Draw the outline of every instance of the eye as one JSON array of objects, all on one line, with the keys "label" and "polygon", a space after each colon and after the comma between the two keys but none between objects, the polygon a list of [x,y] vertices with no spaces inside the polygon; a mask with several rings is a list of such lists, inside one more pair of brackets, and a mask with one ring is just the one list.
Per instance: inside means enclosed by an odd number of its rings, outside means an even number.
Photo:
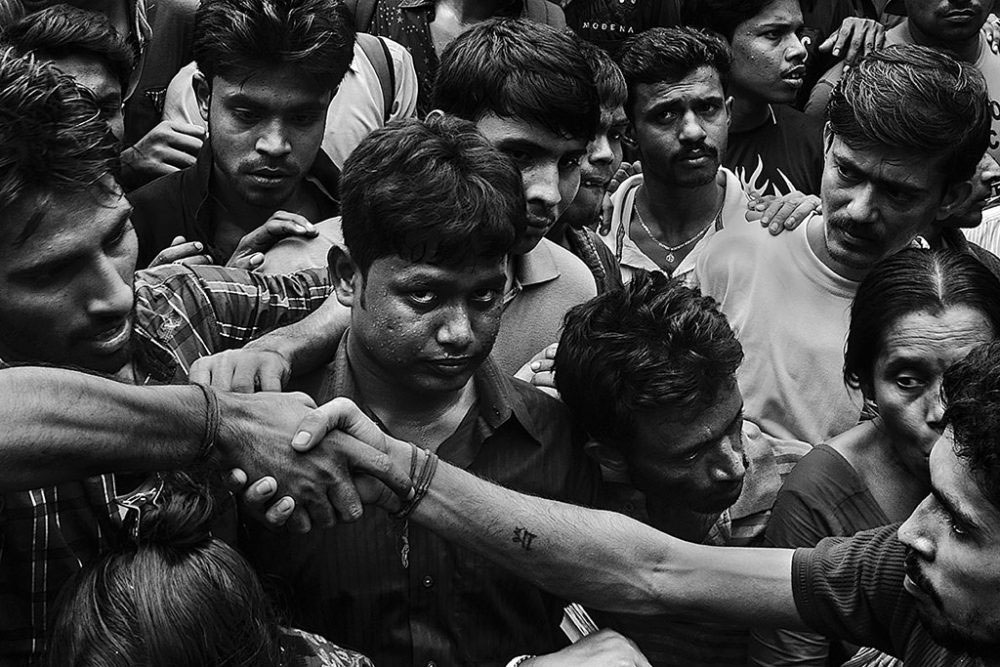
[{"label": "eye", "polygon": [[308,127],[314,124],[320,120],[320,114],[311,112],[309,113],[296,114],[291,119],[291,123],[299,127]]},{"label": "eye", "polygon": [[258,112],[247,108],[238,107],[231,110],[231,115],[238,121],[245,124],[252,124],[258,122],[262,116]]},{"label": "eye", "polygon": [[900,375],[895,378],[895,382],[898,387],[904,390],[909,391],[919,390],[926,386],[927,382],[922,378],[912,375]]},{"label": "eye", "polygon": [[105,245],[106,248],[114,248],[120,245],[124,240],[128,232],[133,228],[132,223],[129,221],[120,227],[116,235],[107,241]]},{"label": "eye", "polygon": [[417,290],[408,293],[408,298],[413,302],[419,305],[424,305],[424,306],[432,304],[436,299],[436,295],[434,292],[427,290]]},{"label": "eye", "polygon": [[479,304],[491,305],[499,298],[500,294],[498,290],[492,289],[483,289],[477,290],[471,295],[471,300]]},{"label": "eye", "polygon": [[844,165],[836,164],[836,171],[839,178],[846,183],[856,183],[860,181],[860,175],[853,169]]}]

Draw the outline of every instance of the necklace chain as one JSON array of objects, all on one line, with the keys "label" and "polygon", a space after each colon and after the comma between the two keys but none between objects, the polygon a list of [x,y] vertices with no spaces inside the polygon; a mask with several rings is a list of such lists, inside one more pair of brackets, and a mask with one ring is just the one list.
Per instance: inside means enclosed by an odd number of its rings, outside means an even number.
[{"label": "necklace chain", "polygon": [[702,229],[689,239],[678,245],[674,246],[670,246],[657,239],[646,224],[636,203],[633,207],[635,213],[638,221],[643,229],[653,242],[657,244],[666,253],[665,260],[672,265],[675,261],[674,252],[682,249],[694,243],[703,237],[712,226],[713,224],[717,224],[722,215],[722,208],[721,206],[716,216]]}]

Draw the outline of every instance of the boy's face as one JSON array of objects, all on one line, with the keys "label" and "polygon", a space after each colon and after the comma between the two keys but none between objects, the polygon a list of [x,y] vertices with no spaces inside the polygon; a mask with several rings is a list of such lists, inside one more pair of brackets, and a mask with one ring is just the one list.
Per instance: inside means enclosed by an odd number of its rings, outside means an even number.
[{"label": "boy's face", "polygon": [[392,379],[414,392],[449,392],[462,388],[491,351],[500,325],[501,304],[506,278],[505,271],[506,257],[481,258],[456,267],[409,261],[395,255],[375,259],[364,278],[343,251],[335,251],[330,265],[335,274],[338,300],[352,308],[350,338],[365,359],[351,362],[365,364],[369,371]]},{"label": "boy's face", "polygon": [[477,128],[496,148],[513,159],[520,170],[527,203],[527,228],[514,249],[514,254],[523,254],[533,249],[546,234],[572,202],[580,186],[580,164],[586,155],[588,140],[584,138],[567,138],[544,127],[515,118],[506,118],[490,113],[477,120]]},{"label": "boy's face", "polygon": [[731,44],[733,56],[731,73],[732,87],[742,96],[770,103],[788,103],[793,102],[804,80],[807,51],[797,34],[802,30],[803,20],[798,0],[773,0],[760,13],[736,27]]},{"label": "boy's face", "polygon": [[62,72],[73,77],[79,85],[92,91],[97,99],[101,114],[108,124],[114,136],[120,141],[124,135],[123,99],[121,84],[106,61],[94,56],[84,55],[71,55],[51,60],[52,64]]},{"label": "boy's face", "polygon": [[595,223],[601,211],[601,205],[609,183],[622,162],[623,154],[622,139],[628,122],[623,106],[601,108],[601,124],[596,137],[588,144],[587,153],[581,164],[581,179],[578,193],[560,219],[570,227],[579,228]]}]

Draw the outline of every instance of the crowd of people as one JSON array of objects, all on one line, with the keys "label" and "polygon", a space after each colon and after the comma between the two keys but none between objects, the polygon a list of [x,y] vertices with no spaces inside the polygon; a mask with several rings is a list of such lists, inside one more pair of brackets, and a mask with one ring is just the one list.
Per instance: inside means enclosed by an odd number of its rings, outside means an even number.
[{"label": "crowd of people", "polygon": [[0,4],[0,641],[0,665],[102,666],[782,666],[1000,666],[1000,265],[995,205],[1000,189],[1000,28],[992,0],[196,0],[3,0]]}]

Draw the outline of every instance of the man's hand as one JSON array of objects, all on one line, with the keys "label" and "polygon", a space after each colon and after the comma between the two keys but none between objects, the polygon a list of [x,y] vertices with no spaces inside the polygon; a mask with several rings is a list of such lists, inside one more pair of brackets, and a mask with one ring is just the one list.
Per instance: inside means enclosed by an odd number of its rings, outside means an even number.
[{"label": "man's hand", "polygon": [[530,360],[515,373],[515,377],[530,383],[551,396],[559,399],[559,394],[555,384],[554,360],[559,343],[554,343],[533,356]]},{"label": "man's hand", "polygon": [[521,663],[521,667],[651,667],[649,662],[634,643],[620,634],[610,629],[604,629],[596,633],[585,637],[570,646],[555,653],[533,658]]},{"label": "man's hand", "polygon": [[257,347],[251,342],[242,349],[230,350],[200,358],[192,364],[189,374],[190,381],[209,385],[219,390],[241,393],[253,393],[257,391],[272,392],[281,392],[291,375],[291,364],[285,356],[276,350]]},{"label": "man's hand", "polygon": [[193,165],[206,136],[205,129],[199,126],[177,121],[162,121],[135,144],[122,152],[122,180],[127,189],[133,189],[156,178]]},{"label": "man's hand", "polygon": [[622,162],[617,170],[609,182],[602,204],[602,220],[598,230],[599,235],[605,236],[610,232],[613,208],[611,197],[625,180],[634,175],[642,173],[642,167],[641,162],[637,161],[632,163]]},{"label": "man's hand", "polygon": [[991,13],[983,26],[982,30],[990,47],[994,54],[1000,54],[1000,20],[995,13]]},{"label": "man's hand", "polygon": [[159,252],[150,263],[148,269],[172,263],[178,263],[188,266],[214,264],[213,259],[204,253],[203,243],[195,241],[189,242],[182,236],[175,236],[170,246]]},{"label": "man's hand", "polygon": [[796,191],[781,196],[766,195],[752,199],[748,202],[748,211],[745,218],[750,222],[759,221],[762,227],[767,227],[772,235],[777,235],[786,230],[793,230],[812,215],[821,211],[821,199],[814,195],[809,195]]},{"label": "man's hand", "polygon": [[271,249],[277,242],[287,237],[296,236],[307,238],[315,238],[318,233],[314,226],[303,216],[284,211],[276,211],[263,225],[245,235],[240,241],[226,265],[228,267],[238,268],[246,270],[254,270],[264,262],[264,253]]},{"label": "man's hand", "polygon": [[938,227],[967,228],[977,227],[982,221],[982,214],[985,206],[992,193],[992,182],[1000,178],[1000,166],[989,154],[985,154],[978,164],[974,175],[968,182],[970,186],[969,193],[963,202],[956,206],[952,215],[946,219],[935,223]]},{"label": "man's hand", "polygon": [[288,524],[293,531],[306,532],[313,526],[330,527],[338,520],[353,521],[361,517],[363,505],[351,473],[367,474],[378,480],[378,485],[362,485],[367,501],[388,504],[393,494],[406,495],[411,488],[408,472],[409,445],[395,440],[395,453],[405,461],[396,465],[386,453],[389,439],[349,400],[337,399],[319,409],[307,395],[265,393],[246,395],[221,392],[219,396],[221,418],[217,442],[225,466],[243,470],[246,479],[260,480],[268,476],[275,479],[275,495],[295,498],[295,508]]},{"label": "man's hand", "polygon": [[875,20],[853,17],[847,17],[838,30],[830,35],[817,49],[821,52],[828,52],[838,59],[842,54],[846,64],[853,65],[864,56],[883,46],[885,39],[885,27]]}]

